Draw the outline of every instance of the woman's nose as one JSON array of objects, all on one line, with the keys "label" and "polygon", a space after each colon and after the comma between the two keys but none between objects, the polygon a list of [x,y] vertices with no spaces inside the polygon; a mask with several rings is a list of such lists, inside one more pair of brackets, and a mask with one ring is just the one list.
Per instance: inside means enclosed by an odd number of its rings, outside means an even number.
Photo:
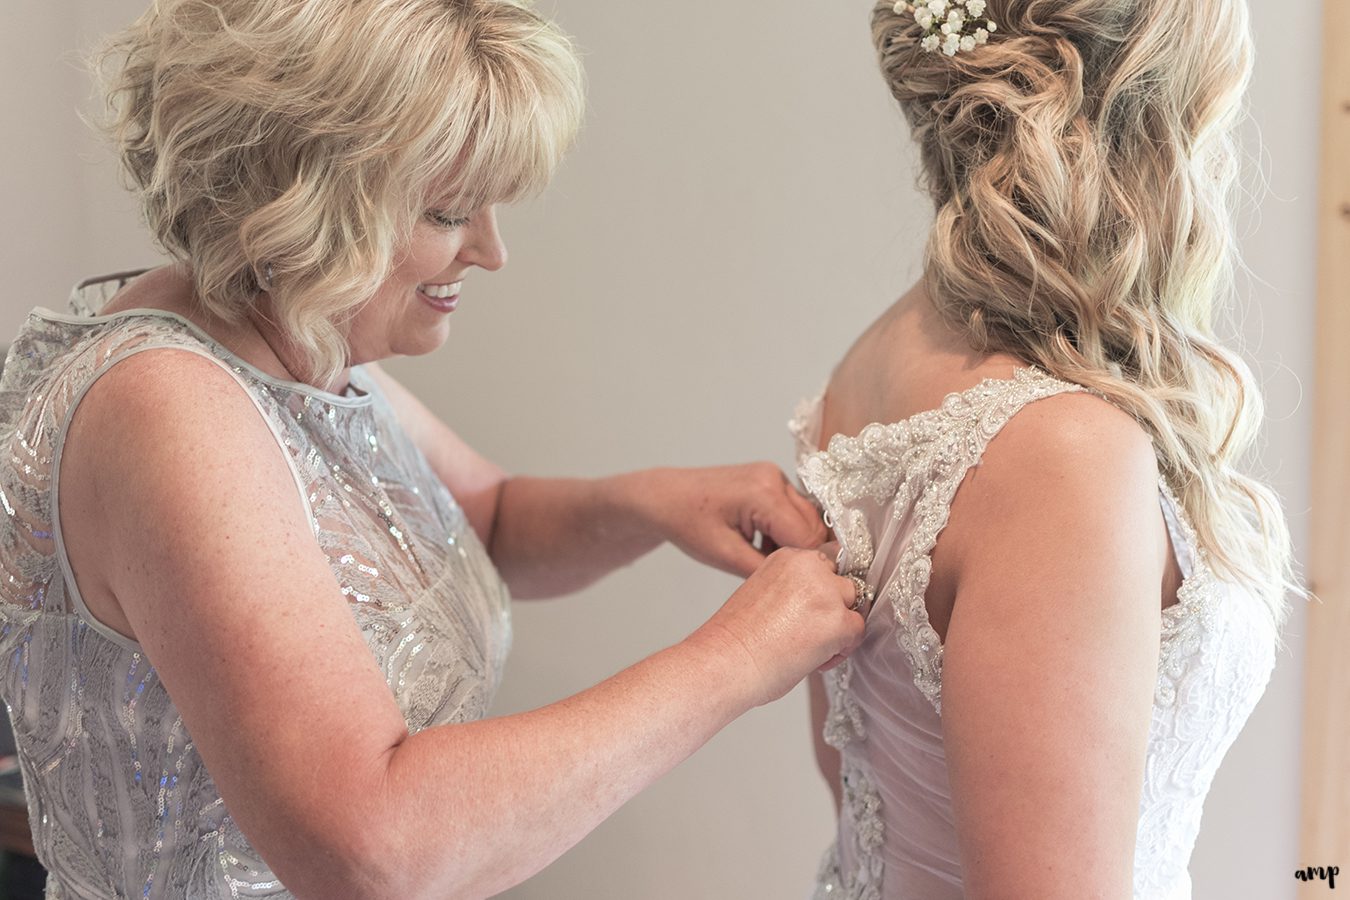
[{"label": "woman's nose", "polygon": [[466,261],[488,271],[497,271],[507,263],[508,252],[500,233],[496,216],[495,207],[488,207],[483,213],[472,220],[469,226],[470,234],[461,251],[461,257]]}]

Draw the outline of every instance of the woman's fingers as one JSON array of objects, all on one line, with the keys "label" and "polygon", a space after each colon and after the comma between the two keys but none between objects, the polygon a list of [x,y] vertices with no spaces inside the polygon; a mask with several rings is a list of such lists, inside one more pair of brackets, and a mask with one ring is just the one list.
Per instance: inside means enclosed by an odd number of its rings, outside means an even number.
[{"label": "woman's fingers", "polygon": [[824,541],[828,537],[829,531],[823,520],[820,512],[812,501],[797,490],[793,484],[785,478],[783,484],[789,502],[806,522],[810,530],[810,540],[800,546],[809,547]]},{"label": "woman's fingers", "polygon": [[827,535],[827,530],[820,516],[812,505],[799,495],[785,482],[782,489],[769,498],[768,507],[762,518],[760,530],[779,546],[806,549],[818,545]]},{"label": "woman's fingers", "polygon": [[733,645],[744,650],[753,661],[753,671],[760,703],[779,698],[810,672],[852,644],[862,622],[842,608],[845,579],[839,578],[821,556],[807,551],[784,549],[772,555],[732,596],[708,623],[737,637]]},{"label": "woman's fingers", "polygon": [[771,547],[809,548],[818,544],[826,536],[826,528],[814,506],[797,492],[780,469],[774,465],[766,463],[751,465],[748,482],[753,488],[737,501],[742,504],[739,514],[740,521],[750,523],[751,529],[760,533]]},{"label": "woman's fingers", "polygon": [[727,528],[720,559],[712,561],[715,567],[747,579],[762,566],[768,554],[757,549],[735,529]]},{"label": "woman's fingers", "polygon": [[844,662],[847,657],[846,655],[836,655],[816,670],[818,673],[824,673],[829,671]]}]

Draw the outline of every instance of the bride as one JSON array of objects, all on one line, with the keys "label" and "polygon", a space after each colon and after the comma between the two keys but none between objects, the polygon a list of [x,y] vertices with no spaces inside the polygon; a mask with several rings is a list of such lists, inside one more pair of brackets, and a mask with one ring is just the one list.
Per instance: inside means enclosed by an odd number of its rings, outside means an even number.
[{"label": "bride", "polygon": [[1228,197],[1237,172],[1233,136],[1252,61],[1245,0],[927,0],[920,4],[882,0],[871,15],[881,69],[921,148],[924,182],[937,208],[922,278],[863,334],[838,366],[821,398],[804,404],[795,419],[800,477],[841,541],[840,571],[862,580],[874,602],[861,648],[812,692],[820,763],[841,804],[838,838],[823,862],[815,897],[877,900],[1010,897],[1190,898],[1188,863],[1214,772],[1268,684],[1291,577],[1288,532],[1275,495],[1236,467],[1261,422],[1259,393],[1244,363],[1216,340],[1211,323],[1231,293],[1234,252]]}]

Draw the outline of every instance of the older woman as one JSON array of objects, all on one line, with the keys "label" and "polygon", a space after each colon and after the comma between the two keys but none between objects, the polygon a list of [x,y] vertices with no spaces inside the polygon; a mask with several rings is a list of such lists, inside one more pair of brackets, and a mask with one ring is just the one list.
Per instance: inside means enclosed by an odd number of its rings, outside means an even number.
[{"label": "older woman", "polygon": [[[855,589],[820,552],[783,550],[765,560],[751,543],[814,546],[824,528],[773,467],[643,472],[592,481],[513,478],[477,455],[373,363],[439,347],[468,275],[505,264],[493,206],[541,186],[571,138],[581,110],[579,69],[565,37],[524,7],[508,0],[162,0],[114,43],[113,132],[152,229],[174,265],[82,285],[70,315],[36,310],[14,343],[0,396],[7,462],[0,473],[4,696],[14,716],[36,844],[54,897],[484,897],[531,875],[746,709],[773,699],[860,639]],[[537,598],[578,588],[669,539],[699,560],[753,576],[691,637],[579,695],[529,714],[483,720],[509,646],[508,592]]]}]

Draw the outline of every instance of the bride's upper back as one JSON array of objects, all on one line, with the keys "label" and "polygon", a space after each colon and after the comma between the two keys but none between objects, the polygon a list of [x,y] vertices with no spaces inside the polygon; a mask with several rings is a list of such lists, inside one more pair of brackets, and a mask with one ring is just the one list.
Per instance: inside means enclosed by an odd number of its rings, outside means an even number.
[{"label": "bride's upper back", "polygon": [[[802,408],[792,424],[799,440],[799,475],[842,543],[841,567],[872,585],[878,598],[859,651],[826,678],[830,701],[824,739],[843,753],[843,807],[838,850],[822,873],[816,897],[960,897],[965,877],[980,879],[957,844],[990,848],[977,832],[1007,812],[970,813],[970,797],[996,795],[1012,768],[1020,783],[1057,786],[1031,792],[1040,814],[1016,828],[1018,847],[1080,845],[1114,870],[1133,853],[1135,898],[1186,897],[1186,868],[1206,792],[1221,759],[1262,693],[1273,666],[1274,630],[1259,599],[1215,577],[1183,507],[1161,477],[1153,443],[1137,421],[1103,398],[1016,360],[978,356],[943,340],[918,299],[900,302],[861,338],[836,371],[824,396]],[[1074,797],[1094,796],[1096,841],[1073,833]],[[958,811],[948,765],[960,763],[966,807]],[[1110,731],[1113,751],[1092,755],[1089,745],[1103,746]],[[1097,714],[1092,727],[1076,731],[1075,719]]]},{"label": "bride's upper back", "polygon": [[[1028,365],[1005,353],[980,353],[941,320],[920,285],[903,296],[858,339],[836,369],[820,402],[818,447],[824,447],[833,435],[858,436],[868,425],[901,423],[941,407],[946,400],[986,383],[1010,381]],[[1037,445],[1063,429],[1062,421],[1070,416],[1087,427],[1107,429],[1129,440],[1147,444],[1147,436],[1125,413],[1088,394],[1061,395],[1049,404],[1055,408],[1029,412],[1007,427],[1018,436],[1000,442],[1030,444],[1034,458]],[[929,616],[940,637],[944,635],[952,610],[965,541],[970,536],[962,523],[980,515],[978,498],[958,492],[952,503],[952,516],[932,554],[933,571],[926,597]],[[1160,607],[1173,605],[1183,576],[1174,550],[1164,545],[1159,551],[1166,556],[1160,592]],[[1028,482],[1034,495],[1036,479],[1056,476],[1053,470],[1025,467],[1018,477]],[[1002,445],[988,451],[997,454],[1005,450]],[[1153,473],[1147,484],[1157,482]]]}]

